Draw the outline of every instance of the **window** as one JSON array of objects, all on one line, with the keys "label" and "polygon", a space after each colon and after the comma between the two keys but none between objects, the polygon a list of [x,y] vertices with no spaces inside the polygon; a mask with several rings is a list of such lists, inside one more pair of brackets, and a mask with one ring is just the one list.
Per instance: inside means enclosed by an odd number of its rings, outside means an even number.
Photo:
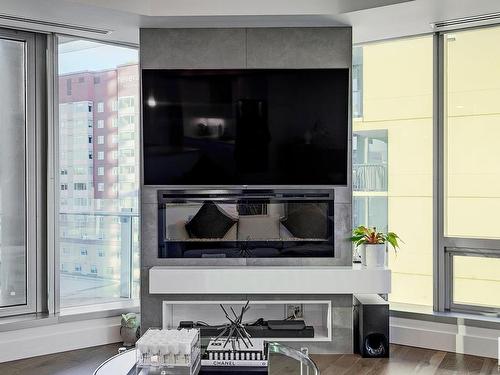
[{"label": "window", "polygon": [[71,78],[70,78],[66,80],[66,94],[67,96],[71,96],[72,94],[72,82]]},{"label": "window", "polygon": [[67,175],[68,173],[67,169],[61,169],[60,174],[63,175]]},{"label": "window", "polygon": [[112,175],[117,176],[118,174],[118,169],[117,167],[113,167],[111,170]]},{"label": "window", "polygon": [[500,312],[500,232],[498,228],[498,212],[500,208],[500,150],[497,139],[500,134],[500,67],[497,62],[500,57],[500,46],[498,42],[500,27],[496,26],[447,33],[443,34],[445,114],[444,123],[443,157],[444,173],[443,177],[444,189],[444,233],[443,250],[449,271],[445,286],[446,290],[451,290],[450,300],[444,306],[453,310],[475,310]]},{"label": "window", "polygon": [[80,191],[87,190],[87,184],[85,183],[74,183],[73,186],[74,190]]},{"label": "window", "polygon": [[30,87],[25,85],[29,75],[24,73],[27,68],[28,58],[25,53],[28,44],[32,43],[28,35],[23,33],[16,35],[7,34],[5,39],[4,32],[0,32],[0,81],[2,85],[3,96],[0,102],[1,125],[0,148],[2,157],[0,161],[0,309],[0,316],[10,309],[24,312],[28,309],[31,302],[29,296],[27,264],[31,268],[31,255],[27,245],[25,228],[27,223],[31,228],[25,197],[30,176],[26,176],[27,163],[31,163],[23,147],[18,147],[26,142],[30,125],[28,117],[33,109],[26,100],[26,96],[31,94]]},{"label": "window", "polygon": [[133,96],[130,96],[126,97],[120,97],[118,101],[118,107],[120,110],[134,107],[135,98]]},{"label": "window", "polygon": [[[355,226],[362,224],[397,232],[405,242],[404,249],[396,256],[390,251],[389,264],[392,270],[392,292],[389,297],[391,302],[425,305],[433,305],[433,108],[433,37],[427,36],[372,43],[358,47],[353,50],[353,113],[356,117],[353,122],[353,221]],[[419,233],[418,238],[413,233]]]},{"label": "window", "polygon": [[68,190],[68,184],[61,184],[60,188],[61,186],[61,189],[59,190],[63,191]]},{"label": "window", "polygon": [[[118,151],[121,147],[120,140],[117,134],[103,134],[102,129],[106,128],[106,122],[116,128],[118,112],[110,113],[118,110],[118,97],[131,97],[129,102],[138,103],[139,93],[139,70],[137,65],[131,67],[130,63],[138,64],[138,53],[136,49],[74,38],[60,36],[58,57],[60,80],[69,75],[84,71],[87,82],[105,86],[107,82],[102,70],[118,77],[125,74],[123,64],[127,64],[126,74],[130,76],[130,69],[134,70],[136,80],[125,88],[118,85],[115,90],[87,90],[77,99],[83,103],[95,104],[97,113],[106,113],[106,117],[85,112],[77,115],[68,109],[68,103],[59,103],[59,118],[67,123],[79,121],[84,121],[85,127],[75,126],[70,131],[60,128],[59,139],[61,152],[67,153],[80,146],[77,137],[92,137],[94,143],[98,144],[95,158],[87,160],[75,151],[73,157],[64,160],[60,157],[61,168],[65,168],[64,163],[81,170],[81,175],[72,174],[67,177],[68,184],[75,187],[75,191],[68,192],[67,203],[64,207],[62,199],[59,206],[59,247],[74,250],[64,259],[60,255],[61,263],[66,262],[70,271],[59,273],[60,297],[60,305],[63,309],[71,306],[99,304],[137,298],[139,284],[137,262],[133,261],[138,250],[139,223],[138,218],[138,186],[134,184],[134,192],[128,192],[126,197],[134,202],[133,209],[125,214],[125,223],[114,221],[124,215],[119,204],[121,193],[115,188],[112,199],[107,199],[104,193],[113,189],[112,185],[107,185],[101,176],[116,173],[116,182],[121,180],[118,169],[109,169],[118,167],[117,161]],[[130,260],[119,260],[113,255],[117,252],[123,252]],[[71,213],[72,220],[64,221],[62,217]],[[133,157],[126,162],[135,165],[137,160]],[[86,126],[89,120],[96,126],[90,129]],[[138,132],[138,126],[134,125],[129,131]],[[138,179],[128,176],[126,181],[138,181]],[[85,153],[91,152],[91,146],[86,145]],[[114,160],[112,165],[103,164],[106,159],[110,162]],[[83,50],[87,59],[81,60]],[[113,143],[114,150],[107,147]],[[134,268],[125,265],[134,263]],[[130,248],[134,249],[131,255]],[[69,238],[62,235],[67,234]]]}]

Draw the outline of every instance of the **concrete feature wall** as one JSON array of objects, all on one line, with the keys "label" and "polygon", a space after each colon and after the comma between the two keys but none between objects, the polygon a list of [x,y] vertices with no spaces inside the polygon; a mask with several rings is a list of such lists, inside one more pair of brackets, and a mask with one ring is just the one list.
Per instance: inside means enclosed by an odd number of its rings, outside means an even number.
[{"label": "concrete feature wall", "polygon": [[[350,27],[336,28],[260,28],[208,29],[140,29],[140,63],[142,69],[167,69],[294,68],[351,68],[352,56],[352,33]],[[352,260],[351,245],[348,240],[351,228],[351,171],[350,163],[351,137],[349,136],[348,186],[335,187],[335,258],[294,259],[159,259],[157,240],[157,191],[168,186],[142,186],[141,209],[141,305],[143,330],[153,326],[161,326],[161,301],[168,299],[167,295],[149,295],[148,271],[151,266],[160,265],[281,265],[350,265]],[[351,309],[347,308],[345,312],[347,320],[353,315]],[[351,129],[351,124],[349,119],[349,135]],[[331,297],[335,303],[335,296]]]}]

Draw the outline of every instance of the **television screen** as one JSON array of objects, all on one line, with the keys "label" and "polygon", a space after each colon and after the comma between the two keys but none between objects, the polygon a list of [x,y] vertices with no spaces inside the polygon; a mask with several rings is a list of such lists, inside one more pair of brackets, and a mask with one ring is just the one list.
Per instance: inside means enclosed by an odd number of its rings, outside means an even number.
[{"label": "television screen", "polygon": [[143,110],[144,180],[145,185],[347,185],[349,69],[246,69],[240,70],[142,70]]}]

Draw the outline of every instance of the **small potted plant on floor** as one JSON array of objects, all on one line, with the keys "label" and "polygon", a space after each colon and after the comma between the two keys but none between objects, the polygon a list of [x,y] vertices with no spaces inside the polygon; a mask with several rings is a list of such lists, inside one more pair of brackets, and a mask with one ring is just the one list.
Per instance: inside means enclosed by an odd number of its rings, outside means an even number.
[{"label": "small potted plant on floor", "polygon": [[137,315],[134,313],[128,313],[126,314],[122,314],[121,323],[120,334],[123,341],[123,345],[127,347],[135,345],[135,344],[139,337],[139,321]]},{"label": "small potted plant on floor", "polygon": [[360,248],[360,252],[362,264],[368,267],[384,267],[386,263],[387,242],[391,245],[396,253],[399,246],[398,240],[400,240],[399,236],[393,232],[384,233],[382,232],[378,232],[375,227],[372,228],[363,226],[359,226],[353,230],[353,234],[351,240],[357,248]]}]

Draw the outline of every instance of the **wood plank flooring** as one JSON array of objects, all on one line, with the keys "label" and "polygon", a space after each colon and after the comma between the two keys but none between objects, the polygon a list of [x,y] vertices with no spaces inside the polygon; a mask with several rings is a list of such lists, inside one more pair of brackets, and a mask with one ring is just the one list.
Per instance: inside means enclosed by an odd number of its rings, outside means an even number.
[{"label": "wood plank flooring", "polygon": [[[404,346],[396,345],[391,345],[391,358],[385,359],[365,359],[353,354],[345,355],[313,355],[313,358],[320,368],[322,375],[377,375],[434,374],[438,375],[485,374],[500,374],[497,361],[493,359]],[[91,375],[96,367],[106,359],[116,354],[120,344],[107,345],[15,361],[0,364],[0,375]]]}]

